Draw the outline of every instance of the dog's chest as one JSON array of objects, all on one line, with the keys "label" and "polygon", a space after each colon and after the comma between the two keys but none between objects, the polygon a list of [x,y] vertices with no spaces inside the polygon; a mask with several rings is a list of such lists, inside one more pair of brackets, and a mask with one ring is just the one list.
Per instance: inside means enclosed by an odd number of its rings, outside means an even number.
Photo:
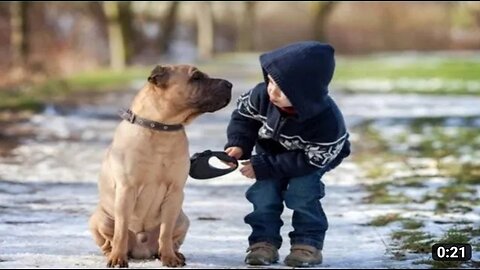
[{"label": "dog's chest", "polygon": [[130,230],[137,232],[147,230],[154,228],[160,224],[163,209],[161,207],[166,205],[164,202],[179,196],[183,196],[183,189],[188,176],[189,165],[190,165],[188,154],[182,154],[178,153],[177,157],[161,155],[155,156],[156,155],[139,162],[146,165],[142,168],[137,168],[140,170],[134,175],[143,176],[135,179],[136,184],[136,191],[134,212],[130,224]]}]

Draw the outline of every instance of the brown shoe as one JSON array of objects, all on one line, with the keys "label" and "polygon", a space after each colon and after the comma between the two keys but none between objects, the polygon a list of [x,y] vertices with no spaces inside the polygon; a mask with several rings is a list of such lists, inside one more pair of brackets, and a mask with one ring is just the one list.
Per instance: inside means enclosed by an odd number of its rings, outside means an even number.
[{"label": "brown shoe", "polygon": [[287,266],[296,267],[311,267],[322,263],[322,254],[321,250],[309,245],[292,245],[290,254],[285,258],[284,262]]},{"label": "brown shoe", "polygon": [[251,245],[247,250],[248,253],[245,259],[245,263],[251,265],[269,265],[277,262],[279,258],[278,249],[273,245],[267,242],[261,242]]}]

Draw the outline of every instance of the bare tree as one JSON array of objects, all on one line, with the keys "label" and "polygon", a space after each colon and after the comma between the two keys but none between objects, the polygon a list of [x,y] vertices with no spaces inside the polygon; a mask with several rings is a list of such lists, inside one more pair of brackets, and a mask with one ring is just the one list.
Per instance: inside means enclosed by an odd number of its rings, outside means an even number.
[{"label": "bare tree", "polygon": [[474,19],[475,23],[479,28],[480,26],[480,3],[479,3],[475,1],[472,1],[467,3],[469,10],[471,13]]},{"label": "bare tree", "polygon": [[162,34],[158,36],[158,41],[160,53],[164,53],[168,51],[171,39],[175,30],[177,16],[180,3],[179,1],[172,1],[168,8],[164,19],[160,21],[160,29],[162,29]]},{"label": "bare tree", "polygon": [[132,59],[134,55],[134,49],[133,42],[136,36],[135,30],[133,26],[134,15],[132,11],[132,1],[118,1],[118,9],[119,21],[123,37],[123,42],[125,50],[125,60],[127,64],[130,64]]},{"label": "bare tree", "polygon": [[323,42],[327,41],[326,30],[326,25],[328,21],[329,16],[332,12],[334,8],[337,4],[337,2],[326,1],[326,2],[310,2],[310,8],[313,14],[313,32],[315,40],[321,41]]},{"label": "bare tree", "polygon": [[12,64],[16,67],[20,67],[25,65],[30,51],[28,39],[29,28],[28,13],[31,3],[26,1],[12,1],[10,4],[11,36],[12,60]]},{"label": "bare tree", "polygon": [[197,2],[196,5],[197,33],[197,38],[198,54],[200,59],[207,59],[213,57],[214,47],[214,23],[213,12],[212,7],[210,2]]},{"label": "bare tree", "polygon": [[254,37],[255,21],[256,13],[255,11],[257,3],[252,1],[248,1],[246,2],[242,2],[242,7],[238,32],[236,48],[237,48],[237,51],[252,51],[254,48]]},{"label": "bare tree", "polygon": [[103,3],[103,7],[107,20],[108,30],[108,34],[110,53],[110,65],[112,69],[117,70],[122,70],[125,68],[127,61],[127,51],[125,47],[125,38],[120,21],[120,6],[119,2],[105,1]]}]

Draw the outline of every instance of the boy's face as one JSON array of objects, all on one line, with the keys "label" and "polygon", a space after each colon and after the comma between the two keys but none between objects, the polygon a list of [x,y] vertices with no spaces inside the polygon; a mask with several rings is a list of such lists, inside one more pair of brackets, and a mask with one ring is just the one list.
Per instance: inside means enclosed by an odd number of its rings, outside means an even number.
[{"label": "boy's face", "polygon": [[267,91],[270,98],[270,101],[275,105],[279,107],[288,107],[292,106],[291,102],[289,100],[286,96],[281,90],[270,75],[268,75],[269,83],[268,81]]}]

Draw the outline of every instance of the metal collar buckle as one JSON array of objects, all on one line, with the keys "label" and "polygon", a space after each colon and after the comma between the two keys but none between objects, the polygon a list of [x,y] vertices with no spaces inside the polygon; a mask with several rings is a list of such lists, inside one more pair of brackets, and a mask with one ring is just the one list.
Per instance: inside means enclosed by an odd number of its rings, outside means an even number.
[{"label": "metal collar buckle", "polygon": [[129,115],[128,120],[130,123],[134,123],[136,117],[135,114],[133,114],[129,109],[127,112]]}]

